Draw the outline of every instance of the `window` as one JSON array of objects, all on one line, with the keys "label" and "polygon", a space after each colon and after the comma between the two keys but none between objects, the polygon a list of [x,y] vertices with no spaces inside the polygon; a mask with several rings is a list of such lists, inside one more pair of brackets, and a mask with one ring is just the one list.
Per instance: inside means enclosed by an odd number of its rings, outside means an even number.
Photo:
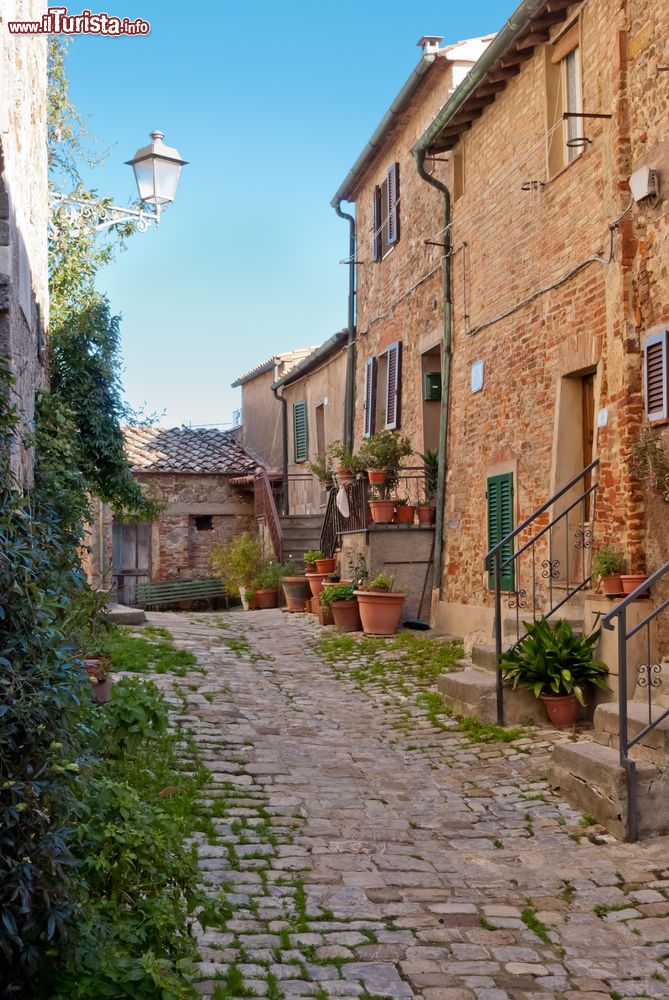
[{"label": "window", "polygon": [[[505,473],[488,478],[487,487],[488,551],[492,548],[513,530],[513,473]],[[514,568],[512,563],[504,564],[513,554],[513,543],[509,542],[501,549],[501,590],[510,591],[514,589]],[[488,571],[488,586],[493,590],[495,585],[494,559]]]},{"label": "window", "polygon": [[398,242],[400,233],[399,201],[400,197],[399,184],[399,163],[393,163],[388,168],[386,176],[382,184],[374,188],[373,197],[372,226],[372,257],[375,262],[382,260],[393,246]]},{"label": "window", "polygon": [[453,167],[452,183],[453,201],[456,202],[464,194],[465,188],[464,157],[464,153],[462,149],[463,140],[461,139],[459,144],[459,148],[454,151],[452,159]]},{"label": "window", "polygon": [[549,176],[553,176],[578,157],[583,151],[583,119],[579,117],[563,117],[570,114],[579,115],[583,112],[581,68],[580,26],[577,21],[552,44],[546,47],[546,85],[547,119],[550,131],[548,142],[548,156]]},{"label": "window", "polygon": [[364,418],[364,436],[369,437],[379,429],[394,430],[400,428],[401,402],[401,342],[394,342],[377,358],[368,358],[365,367],[365,385],[363,406]]},{"label": "window", "polygon": [[669,365],[668,361],[669,351],[669,331],[663,330],[647,336],[644,340],[644,374],[645,396],[645,410],[648,421],[664,419],[669,418]]},{"label": "window", "polygon": [[213,531],[213,519],[212,515],[196,515],[194,518],[194,522],[196,531]]},{"label": "window", "polygon": [[307,410],[306,402],[301,401],[293,404],[294,457],[295,463],[303,463],[307,461],[308,455],[308,433]]}]

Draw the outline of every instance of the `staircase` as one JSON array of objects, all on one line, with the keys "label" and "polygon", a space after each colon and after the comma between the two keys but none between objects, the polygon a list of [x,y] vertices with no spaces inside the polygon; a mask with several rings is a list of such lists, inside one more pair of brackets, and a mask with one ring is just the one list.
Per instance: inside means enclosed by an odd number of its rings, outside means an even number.
[{"label": "staircase", "polygon": [[320,548],[320,543],[323,520],[322,515],[280,515],[279,520],[281,527],[283,560],[303,563],[304,552],[311,549],[316,550]]}]

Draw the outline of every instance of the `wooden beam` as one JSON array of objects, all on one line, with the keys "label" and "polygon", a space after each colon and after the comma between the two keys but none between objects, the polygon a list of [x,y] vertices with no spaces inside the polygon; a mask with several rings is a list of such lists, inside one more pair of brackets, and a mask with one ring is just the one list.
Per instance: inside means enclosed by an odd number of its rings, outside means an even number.
[{"label": "wooden beam", "polygon": [[575,0],[548,0],[546,7],[547,12],[551,13],[556,12],[562,12],[574,4]]},{"label": "wooden beam", "polygon": [[500,60],[499,66],[503,69],[520,65],[532,56],[532,50],[516,51],[511,52]]},{"label": "wooden beam", "polygon": [[497,83],[491,83],[487,77],[484,83],[477,87],[474,93],[476,96],[481,95],[481,96],[494,95],[505,89],[506,84],[503,80]]},{"label": "wooden beam", "polygon": [[514,76],[518,75],[520,71],[519,65],[518,65],[504,69],[499,68],[490,72],[486,78],[487,82],[494,83],[505,81]]},{"label": "wooden beam", "polygon": [[552,13],[545,13],[532,20],[530,23],[530,29],[533,31],[540,31],[564,20],[564,12],[554,12]]},{"label": "wooden beam", "polygon": [[519,50],[532,49],[537,45],[542,44],[549,40],[550,36],[548,31],[532,31],[527,34],[517,41],[516,45]]},{"label": "wooden beam", "polygon": [[454,116],[448,123],[449,128],[452,127],[458,127],[462,125],[469,124],[481,116],[483,108],[478,110],[474,109],[469,110],[467,109],[460,114]]},{"label": "wooden beam", "polygon": [[483,108],[494,102],[495,98],[495,94],[485,95],[480,94],[476,90],[471,97],[467,101],[465,107],[473,109]]}]

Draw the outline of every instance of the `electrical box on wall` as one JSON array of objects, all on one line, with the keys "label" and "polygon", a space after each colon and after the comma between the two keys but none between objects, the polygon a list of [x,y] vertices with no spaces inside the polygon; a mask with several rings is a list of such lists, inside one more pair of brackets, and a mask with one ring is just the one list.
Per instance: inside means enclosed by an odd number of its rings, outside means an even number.
[{"label": "electrical box on wall", "polygon": [[441,372],[428,372],[423,374],[423,396],[425,401],[437,401],[441,400]]}]

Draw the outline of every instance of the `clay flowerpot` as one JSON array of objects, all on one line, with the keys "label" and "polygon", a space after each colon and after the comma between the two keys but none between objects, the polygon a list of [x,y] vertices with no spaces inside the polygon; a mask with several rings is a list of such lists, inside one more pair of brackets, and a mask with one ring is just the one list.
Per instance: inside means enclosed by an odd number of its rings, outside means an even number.
[{"label": "clay flowerpot", "polygon": [[93,678],[99,682],[103,682],[106,678],[111,668],[111,655],[104,653],[102,654],[87,654],[84,658],[84,662],[89,678]]},{"label": "clay flowerpot", "polygon": [[111,693],[113,685],[112,678],[108,676],[101,680],[97,680],[93,677],[89,677],[91,688],[91,693],[94,699],[99,703],[104,704],[111,701]]},{"label": "clay flowerpot", "polygon": [[286,599],[286,611],[294,613],[304,611],[307,602],[311,596],[309,582],[305,576],[292,576],[280,578]]},{"label": "clay flowerpot", "polygon": [[355,591],[358,602],[363,631],[367,635],[376,635],[383,636],[396,634],[399,624],[406,594],[383,591]]},{"label": "clay flowerpot", "polygon": [[368,502],[374,523],[391,523],[394,515],[394,502],[391,500],[372,500]]},{"label": "clay flowerpot", "polygon": [[381,486],[385,485],[386,479],[386,470],[368,470],[367,472],[369,483],[372,485]]},{"label": "clay flowerpot", "polygon": [[316,560],[317,574],[329,575],[335,571],[336,560],[334,557],[326,559]]},{"label": "clay flowerpot", "polygon": [[344,486],[349,484],[353,482],[355,477],[353,473],[348,472],[342,468],[337,468],[336,473],[337,479],[340,486]]},{"label": "clay flowerpot", "polygon": [[429,526],[434,524],[436,520],[436,509],[434,506],[424,505],[417,505],[416,510],[419,524],[422,525]]},{"label": "clay flowerpot", "polygon": [[311,573],[316,573],[317,571],[316,562],[305,563],[305,572],[307,575]]},{"label": "clay flowerpot", "polygon": [[352,632],[361,630],[361,620],[359,608],[357,600],[333,601],[331,606],[334,623],[342,632]]},{"label": "clay flowerpot", "polygon": [[394,516],[394,522],[397,523],[413,524],[414,521],[416,508],[412,505],[404,505],[396,508]]},{"label": "clay flowerpot", "polygon": [[610,574],[601,576],[601,584],[604,594],[611,597],[618,596],[622,593],[622,584],[620,574]]},{"label": "clay flowerpot", "polygon": [[[620,578],[622,586],[622,590],[625,595],[630,594],[640,586],[647,578],[645,574],[622,574]],[[645,597],[649,596],[649,591],[644,591],[638,596]]]},{"label": "clay flowerpot", "polygon": [[334,484],[332,480],[327,480],[325,481],[319,480],[319,485],[321,489],[328,492],[332,489]]},{"label": "clay flowerpot", "polygon": [[278,608],[278,593],[276,589],[272,588],[260,588],[255,592],[257,608],[262,610],[265,609]]},{"label": "clay flowerpot", "polygon": [[332,626],[335,624],[333,615],[331,609],[327,609],[322,606],[319,600],[317,613],[319,622],[322,627]]},{"label": "clay flowerpot", "polygon": [[330,575],[329,571],[328,573],[307,573],[306,576],[308,580],[312,596],[313,598],[318,598],[323,588],[323,586],[326,580]]},{"label": "clay flowerpot", "polygon": [[572,726],[575,722],[579,704],[575,694],[563,695],[549,695],[541,694],[540,698],[546,708],[549,719],[557,728],[562,728]]}]

